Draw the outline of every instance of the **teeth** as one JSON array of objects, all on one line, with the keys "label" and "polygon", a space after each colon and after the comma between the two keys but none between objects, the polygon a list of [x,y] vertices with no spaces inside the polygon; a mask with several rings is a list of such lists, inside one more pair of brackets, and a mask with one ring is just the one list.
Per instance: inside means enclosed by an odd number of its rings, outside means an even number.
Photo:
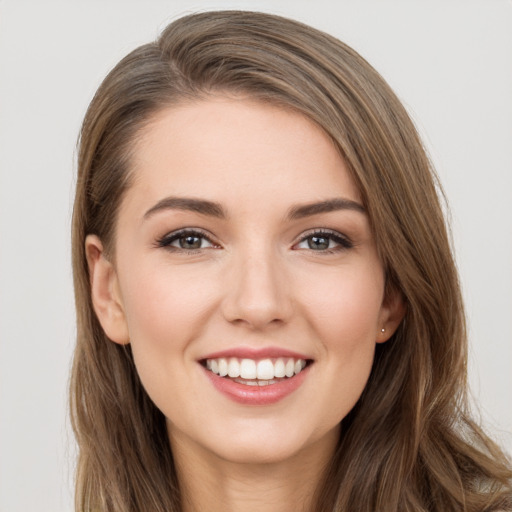
[{"label": "teeth", "polygon": [[298,360],[295,362],[294,369],[295,374],[298,374],[303,369],[302,362],[301,360]]},{"label": "teeth", "polygon": [[219,374],[221,377],[228,375],[228,363],[226,359],[224,358],[222,358],[218,360],[218,364]]},{"label": "teeth", "polygon": [[234,379],[236,383],[237,382],[245,385],[256,386],[265,386],[274,384],[278,382],[277,380],[250,380]]},{"label": "teeth", "polygon": [[257,378],[264,380],[270,380],[274,378],[275,372],[274,365],[270,359],[266,359],[264,360],[260,360],[257,364]]},{"label": "teeth", "polygon": [[224,358],[212,359],[206,359],[206,368],[216,374],[222,377],[229,377],[248,385],[265,385],[277,383],[274,379],[290,378],[301,372],[306,367],[306,360],[302,359],[284,358],[255,360],[249,359],[240,359],[232,357],[228,359]]},{"label": "teeth", "polygon": [[253,386],[258,386],[258,381],[254,380],[249,380],[235,379],[235,383],[236,382],[246,385]]},{"label": "teeth", "polygon": [[293,376],[295,372],[295,363],[293,359],[288,359],[288,360],[285,365],[285,373],[286,377],[290,377],[289,378]]},{"label": "teeth", "polygon": [[240,376],[240,365],[237,358],[231,358],[229,359],[228,368],[228,376],[232,378],[236,378]]},{"label": "teeth", "polygon": [[282,378],[286,376],[285,369],[285,364],[284,359],[281,358],[277,359],[274,365],[274,376],[278,378]]},{"label": "teeth", "polygon": [[244,359],[241,361],[240,370],[240,376],[244,379],[255,379],[257,375],[256,368],[256,363],[254,360],[248,359]]}]

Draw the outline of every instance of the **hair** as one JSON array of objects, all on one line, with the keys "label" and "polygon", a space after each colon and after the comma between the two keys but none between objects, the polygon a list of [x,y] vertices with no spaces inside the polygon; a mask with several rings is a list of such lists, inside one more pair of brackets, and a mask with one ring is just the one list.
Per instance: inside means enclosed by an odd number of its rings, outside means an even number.
[{"label": "hair", "polygon": [[77,339],[71,379],[71,417],[79,448],[76,487],[76,511],[169,512],[181,510],[179,486],[163,415],[152,402],[140,383],[129,346],[121,346],[108,340],[94,312],[84,242],[87,234],[97,234],[110,254],[114,249],[117,211],[132,181],[131,158],[139,133],[159,111],[172,105],[220,93],[239,94],[301,113],[322,128],[334,141],[360,191],[386,274],[386,290],[401,293],[407,312],[395,335],[386,343],[377,345],[371,376],[357,404],[342,421],[341,438],[314,499],[315,512],[434,511],[485,511],[512,510],[511,462],[469,417],[466,390],[467,339],[461,293],[439,196],[441,189],[411,119],[384,79],[355,51],[333,37],[301,23],[273,15],[243,11],[221,11],[189,15],[172,22],[155,42],[138,47],[115,66],[100,86],[89,107],[80,133],[76,195],[73,216],[73,265],[77,319]]}]

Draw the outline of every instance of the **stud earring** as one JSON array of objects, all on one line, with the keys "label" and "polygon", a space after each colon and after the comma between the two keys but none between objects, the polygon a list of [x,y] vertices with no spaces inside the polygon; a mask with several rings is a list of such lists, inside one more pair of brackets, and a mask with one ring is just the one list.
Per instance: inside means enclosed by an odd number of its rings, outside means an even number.
[{"label": "stud earring", "polygon": [[381,328],[381,333],[384,334],[385,332],[385,328]]}]

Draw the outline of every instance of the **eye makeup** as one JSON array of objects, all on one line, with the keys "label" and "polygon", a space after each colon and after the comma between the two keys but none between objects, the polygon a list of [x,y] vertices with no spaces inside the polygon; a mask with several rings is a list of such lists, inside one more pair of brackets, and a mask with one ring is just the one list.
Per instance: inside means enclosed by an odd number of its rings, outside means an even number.
[{"label": "eye makeup", "polygon": [[[197,253],[205,249],[219,249],[222,247],[213,241],[211,236],[199,228],[184,228],[166,234],[156,240],[154,246],[158,248],[162,248],[172,252]],[[302,234],[298,242],[292,246],[292,250],[305,250],[315,252],[321,254],[333,254],[353,248],[354,244],[349,237],[339,232],[333,230],[320,228],[314,228]]]},{"label": "eye makeup", "polygon": [[201,250],[213,248],[217,249],[221,247],[219,245],[212,241],[211,237],[202,230],[198,228],[185,228],[171,232],[156,240],[155,245],[158,248],[162,248],[174,252],[183,252],[196,253]]},{"label": "eye makeup", "polygon": [[320,253],[330,254],[350,249],[354,247],[354,245],[350,238],[345,235],[333,230],[325,229],[314,229],[302,235],[300,241],[292,247],[295,250],[311,250]]}]

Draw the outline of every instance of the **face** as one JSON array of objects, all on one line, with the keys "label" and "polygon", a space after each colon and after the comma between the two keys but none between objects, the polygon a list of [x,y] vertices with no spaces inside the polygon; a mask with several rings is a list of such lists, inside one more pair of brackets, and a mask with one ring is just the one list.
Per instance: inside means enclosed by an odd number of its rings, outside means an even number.
[{"label": "face", "polygon": [[94,307],[107,334],[115,343],[131,343],[138,373],[149,396],[166,417],[172,445],[191,445],[225,460],[263,462],[285,460],[315,447],[333,447],[339,435],[339,423],[359,399],[369,376],[376,342],[384,342],[396,328],[400,315],[399,301],[384,297],[384,275],[359,193],[333,143],[321,129],[299,114],[243,98],[216,97],[163,110],[144,129],[136,147],[133,165],[134,181],[120,206],[113,263],[105,259],[100,240],[89,236],[86,246],[92,277]]}]

